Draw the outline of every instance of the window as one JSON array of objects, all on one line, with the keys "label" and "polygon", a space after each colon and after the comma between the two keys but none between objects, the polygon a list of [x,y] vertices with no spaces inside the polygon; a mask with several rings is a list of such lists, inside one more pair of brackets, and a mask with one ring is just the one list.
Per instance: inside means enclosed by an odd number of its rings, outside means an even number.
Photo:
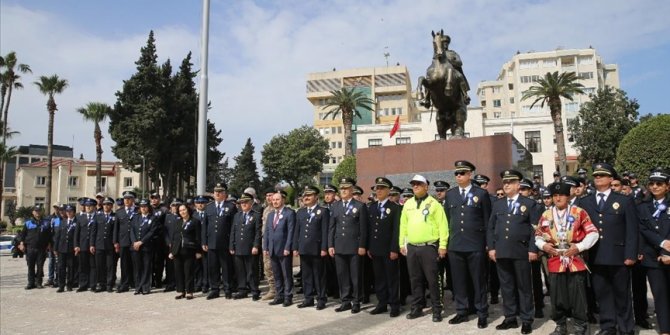
[{"label": "window", "polygon": [[331,159],[331,163],[334,164],[338,163],[337,162],[337,161],[336,157],[332,157]]},{"label": "window", "polygon": [[77,176],[69,176],[68,179],[68,187],[77,187],[79,183],[78,181],[79,181]]},{"label": "window", "polygon": [[133,181],[132,177],[124,177],[124,187],[128,188],[129,187],[133,187]]},{"label": "window", "polygon": [[524,69],[535,68],[539,67],[539,61],[535,59],[532,59],[528,60],[521,60],[519,61],[519,65],[520,69]]},{"label": "window", "polygon": [[403,108],[402,107],[398,107],[400,108],[397,108],[397,111],[398,115],[402,115]]},{"label": "window", "polygon": [[556,59],[544,59],[543,62],[543,67],[556,67],[557,65]]},{"label": "window", "polygon": [[593,57],[591,56],[579,56],[578,59],[578,64],[581,65],[589,65],[593,64]]},{"label": "window", "polygon": [[404,144],[410,144],[411,142],[411,138],[409,137],[399,137],[397,138],[396,139],[396,143],[397,145]]},{"label": "window", "polygon": [[377,147],[382,146],[382,139],[378,138],[374,138],[376,139],[368,139],[368,147]]},{"label": "window", "polygon": [[539,112],[543,109],[538,105],[540,104],[537,104],[531,108],[531,106],[529,105],[522,106],[522,111],[525,113],[532,113]]},{"label": "window", "polygon": [[495,119],[499,119],[501,116],[501,112],[494,112],[493,114]]},{"label": "window", "polygon": [[[35,197],[35,200],[34,205],[37,206],[42,206],[42,208],[45,204],[45,197]],[[47,212],[48,214],[48,209]]]},{"label": "window", "polygon": [[528,83],[537,82],[540,78],[540,76],[538,75],[533,75],[531,76],[521,76],[520,79],[522,83]]},{"label": "window", "polygon": [[544,184],[543,179],[544,181],[543,174],[543,166],[541,165],[533,165],[533,177],[535,176],[539,176],[540,178],[540,183],[543,184]]},{"label": "window", "polygon": [[495,99],[497,100],[493,100],[493,107],[501,107],[501,100],[499,99]]},{"label": "window", "polygon": [[330,145],[331,149],[335,149],[336,147],[336,142],[334,141],[330,143]]},{"label": "window", "polygon": [[514,104],[514,97],[510,97],[509,99],[509,103],[512,104]]},{"label": "window", "polygon": [[76,208],[77,204],[77,197],[68,197],[67,204],[70,205],[75,206]]},{"label": "window", "polygon": [[389,115],[389,108],[385,108],[384,111],[384,115],[387,116]]},{"label": "window", "polygon": [[513,83],[509,83],[508,85],[508,89],[511,90],[515,89],[514,88],[514,84]]},{"label": "window", "polygon": [[101,185],[102,189],[105,189],[106,187],[107,179],[108,178],[104,176],[102,177],[101,178]]},{"label": "window", "polygon": [[579,109],[579,104],[576,102],[567,102],[569,103],[565,103],[564,108],[565,111],[568,112],[577,112]]},{"label": "window", "polygon": [[46,176],[36,176],[35,179],[35,186],[46,186]]},{"label": "window", "polygon": [[331,127],[331,133],[334,134],[336,133],[336,127]]},{"label": "window", "polygon": [[497,94],[495,93],[500,93],[501,91],[501,87],[497,86],[499,87],[492,87],[492,93]]},{"label": "window", "polygon": [[391,115],[395,116],[396,114],[396,108],[391,108]]},{"label": "window", "polygon": [[486,101],[484,100],[482,100],[480,104],[481,104],[481,107],[486,107]]},{"label": "window", "polygon": [[578,76],[581,79],[593,79],[593,72],[580,72]]},{"label": "window", "polygon": [[595,88],[591,87],[587,87],[582,89],[585,95],[594,94],[595,94]]},{"label": "window", "polygon": [[341,134],[342,132],[342,128],[340,125],[337,130],[338,134]]},{"label": "window", "polygon": [[341,149],[342,147],[342,142],[340,141],[338,141],[337,144],[338,149]]},{"label": "window", "polygon": [[526,131],[525,134],[525,138],[526,148],[530,152],[541,152],[541,142],[540,131]]}]

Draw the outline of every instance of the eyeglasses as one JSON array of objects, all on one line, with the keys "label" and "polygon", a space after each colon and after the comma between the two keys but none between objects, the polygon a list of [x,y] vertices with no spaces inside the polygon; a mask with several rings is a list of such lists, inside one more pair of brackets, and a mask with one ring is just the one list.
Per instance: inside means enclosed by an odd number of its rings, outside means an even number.
[{"label": "eyeglasses", "polygon": [[464,171],[458,171],[454,172],[454,175],[457,176],[461,176],[466,174],[466,172]]},{"label": "eyeglasses", "polygon": [[668,183],[656,181],[649,181],[648,184],[650,186],[663,186],[667,184]]},{"label": "eyeglasses", "polygon": [[504,193],[496,193],[496,196],[500,197],[504,196]]}]

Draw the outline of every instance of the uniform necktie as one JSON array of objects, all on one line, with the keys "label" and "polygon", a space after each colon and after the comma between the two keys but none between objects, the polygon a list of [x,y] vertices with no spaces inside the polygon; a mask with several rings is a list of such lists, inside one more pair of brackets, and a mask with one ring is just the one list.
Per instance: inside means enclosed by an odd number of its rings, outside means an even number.
[{"label": "uniform necktie", "polygon": [[244,224],[246,224],[248,220],[248,213],[244,213]]},{"label": "uniform necktie", "polygon": [[130,208],[126,208],[126,211],[127,215],[130,215]]},{"label": "uniform necktie", "polygon": [[91,214],[88,214],[88,220],[90,221],[92,217]]},{"label": "uniform necktie", "polygon": [[344,208],[347,209],[348,207],[349,201],[345,201],[344,204]]},{"label": "uniform necktie", "polygon": [[603,210],[605,206],[605,202],[604,198],[605,194],[603,193],[598,193],[599,200],[598,201],[598,206],[599,210]]},{"label": "uniform necktie", "polygon": [[279,211],[277,210],[275,210],[273,221],[273,230],[278,225],[279,217]]},{"label": "uniform necktie", "polygon": [[461,192],[461,196],[464,201],[466,198],[465,188],[464,190],[462,187]]},{"label": "uniform necktie", "polygon": [[218,215],[221,211],[221,203],[217,203],[217,207],[216,205],[217,211],[217,213]]},{"label": "uniform necktie", "polygon": [[508,209],[509,213],[512,213],[513,209],[513,199],[508,199]]}]

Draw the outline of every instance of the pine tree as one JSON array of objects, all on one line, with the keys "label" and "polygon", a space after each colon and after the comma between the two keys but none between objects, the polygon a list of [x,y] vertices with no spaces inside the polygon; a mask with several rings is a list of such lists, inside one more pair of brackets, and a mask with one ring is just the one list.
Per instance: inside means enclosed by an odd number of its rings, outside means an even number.
[{"label": "pine tree", "polygon": [[233,170],[233,179],[229,185],[229,192],[233,194],[239,195],[248,187],[253,187],[258,193],[260,185],[260,180],[256,163],[253,156],[254,156],[255,148],[252,143],[250,138],[248,138],[245,145],[240,154],[234,158],[236,164]]}]

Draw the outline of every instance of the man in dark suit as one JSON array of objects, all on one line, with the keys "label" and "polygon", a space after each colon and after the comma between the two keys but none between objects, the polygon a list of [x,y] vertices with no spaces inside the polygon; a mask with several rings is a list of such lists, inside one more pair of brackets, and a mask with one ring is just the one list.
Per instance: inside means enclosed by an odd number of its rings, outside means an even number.
[{"label": "man in dark suit", "polygon": [[[208,294],[210,286],[208,272],[208,253],[204,251],[202,258],[196,259],[194,269],[195,287],[196,291],[202,290],[203,293]],[[202,238],[202,232],[206,230],[208,217],[204,210],[211,199],[207,196],[199,195],[193,199],[195,210],[192,215],[200,220],[201,228],[201,240]]]},{"label": "man in dark suit", "polygon": [[366,256],[368,220],[367,205],[353,199],[353,186],[355,186],[355,180],[348,178],[341,178],[339,187],[341,200],[334,203],[331,208],[331,214],[329,226],[328,244],[330,256],[335,258],[336,268],[340,292],[341,305],[334,311],[339,312],[350,310],[354,314],[360,312],[360,307],[362,296],[360,271],[360,256]]},{"label": "man in dark suit", "polygon": [[604,163],[597,163],[592,167],[596,192],[580,200],[580,206],[585,209],[600,232],[600,240],[594,247],[590,249],[589,258],[592,274],[593,286],[599,306],[600,335],[611,335],[616,334],[618,329],[619,334],[633,334],[634,326],[632,306],[631,279],[631,268],[635,263],[638,257],[638,237],[639,221],[633,198],[612,191],[610,185],[616,172],[611,165]]},{"label": "man in dark suit", "polygon": [[152,276],[152,286],[158,288],[162,288],[163,284],[163,274],[168,254],[169,254],[167,247],[163,238],[163,234],[167,209],[162,205],[160,194],[156,191],[151,191],[149,199],[153,217],[153,221],[155,227],[152,244],[152,267],[151,272]]},{"label": "man in dark suit", "polygon": [[[335,298],[339,298],[339,285],[337,279],[337,275],[334,258],[328,255],[328,256],[324,258],[324,270],[328,279],[326,283],[326,291],[328,295]],[[336,200],[337,192],[338,192],[337,187],[331,184],[327,184],[323,186],[324,192],[324,197],[323,201],[322,206],[326,208],[332,213],[332,207]]]},{"label": "man in dark suit", "polygon": [[516,170],[504,170],[501,175],[505,197],[496,201],[493,205],[488,227],[487,244],[489,257],[497,263],[498,274],[500,281],[503,300],[503,305],[505,320],[495,328],[499,330],[518,328],[517,316],[521,317],[522,325],[521,334],[528,334],[532,333],[532,323],[534,319],[534,308],[531,277],[531,267],[530,262],[538,260],[538,250],[535,244],[533,224],[539,221],[539,212],[536,208],[537,204],[534,200],[519,195],[520,181],[524,176]]},{"label": "man in dark suit", "polygon": [[234,256],[238,287],[238,292],[234,295],[233,299],[242,299],[247,297],[249,292],[251,292],[253,301],[260,300],[260,295],[258,274],[259,270],[258,263],[258,259],[261,247],[261,240],[262,214],[253,210],[252,211],[254,196],[248,193],[243,193],[237,202],[240,207],[240,211],[237,211],[233,219],[229,242],[230,254]]},{"label": "man in dark suit", "polygon": [[97,201],[89,198],[84,201],[85,213],[77,216],[77,225],[75,231],[75,254],[79,256],[79,287],[76,292],[81,292],[86,291],[90,288],[94,291],[96,280],[96,273],[94,250],[91,243],[91,234],[96,221],[96,215]]},{"label": "man in dark suit", "polygon": [[74,235],[76,227],[75,210],[74,206],[70,205],[64,206],[66,215],[62,220],[61,223],[55,232],[55,240],[54,250],[58,258],[58,280],[59,287],[57,291],[59,293],[63,293],[67,284],[67,290],[72,291],[74,284],[74,274],[75,270],[74,261]]},{"label": "man in dark suit", "polygon": [[314,299],[317,299],[317,310],[321,310],[325,308],[327,299],[326,290],[326,279],[323,260],[327,255],[327,247],[328,227],[330,214],[328,209],[318,205],[318,200],[319,188],[312,186],[306,186],[302,194],[303,207],[297,211],[293,245],[293,256],[300,256],[300,266],[302,274],[303,291],[305,297],[303,302],[297,306],[301,308],[314,306]]},{"label": "man in dark suit", "polygon": [[[488,259],[486,253],[486,244],[487,226],[491,211],[490,196],[485,190],[473,185],[470,181],[476,166],[465,160],[455,161],[455,178],[458,185],[447,192],[446,201],[444,205],[449,227],[449,234],[448,253],[453,281],[457,315],[448,322],[452,324],[457,324],[467,321],[468,310],[473,308],[477,310],[479,328],[486,328],[488,315],[487,288],[487,273]],[[474,306],[470,305],[468,287],[473,287],[474,299]]]},{"label": "man in dark suit", "polygon": [[368,255],[372,260],[378,305],[369,313],[373,315],[387,312],[387,306],[391,307],[390,316],[395,318],[400,314],[399,287],[399,241],[398,243],[400,218],[402,209],[399,205],[388,200],[390,189],[393,185],[386,177],[378,177],[375,181],[375,192],[377,200],[369,206]]},{"label": "man in dark suit", "polygon": [[98,287],[94,289],[96,293],[105,291],[112,292],[114,283],[114,274],[116,270],[114,266],[114,256],[113,231],[116,224],[116,220],[112,208],[115,200],[110,197],[107,197],[102,200],[102,210],[97,212],[95,222],[92,226],[91,239],[91,246],[94,252],[97,271],[97,277]]},{"label": "man in dark suit", "polygon": [[285,307],[292,305],[293,293],[292,253],[292,247],[295,222],[295,213],[292,209],[285,207],[286,193],[283,191],[279,191],[272,196],[272,205],[274,210],[269,213],[267,222],[265,226],[263,245],[263,253],[270,256],[275,282],[276,298],[268,304],[273,305],[281,304]]},{"label": "man in dark suit", "polygon": [[[167,247],[168,253],[172,251],[172,245],[173,235],[176,229],[176,225],[180,218],[178,211],[179,206],[183,205],[183,200],[175,197],[170,204],[170,210],[166,214],[163,234],[163,238]],[[165,272],[165,287],[164,292],[170,292],[175,290],[176,284],[174,263],[174,259],[167,258]]]},{"label": "man in dark suit", "polygon": [[224,183],[217,183],[214,187],[214,201],[207,205],[204,212],[207,217],[205,224],[202,228],[202,236],[203,250],[207,252],[208,268],[211,291],[206,299],[213,299],[219,297],[219,292],[221,281],[223,282],[223,288],[226,299],[232,298],[232,289],[233,259],[229,252],[229,245],[232,221],[237,210],[236,205],[231,201],[227,201],[227,185]]},{"label": "man in dark suit", "polygon": [[113,240],[115,251],[119,254],[121,273],[121,277],[120,282],[117,288],[117,293],[127,292],[131,286],[134,286],[134,279],[132,259],[131,260],[130,222],[137,213],[137,209],[135,205],[135,200],[136,196],[135,192],[129,191],[123,192],[123,206],[117,210],[115,215],[116,219],[116,223],[113,235]]}]

